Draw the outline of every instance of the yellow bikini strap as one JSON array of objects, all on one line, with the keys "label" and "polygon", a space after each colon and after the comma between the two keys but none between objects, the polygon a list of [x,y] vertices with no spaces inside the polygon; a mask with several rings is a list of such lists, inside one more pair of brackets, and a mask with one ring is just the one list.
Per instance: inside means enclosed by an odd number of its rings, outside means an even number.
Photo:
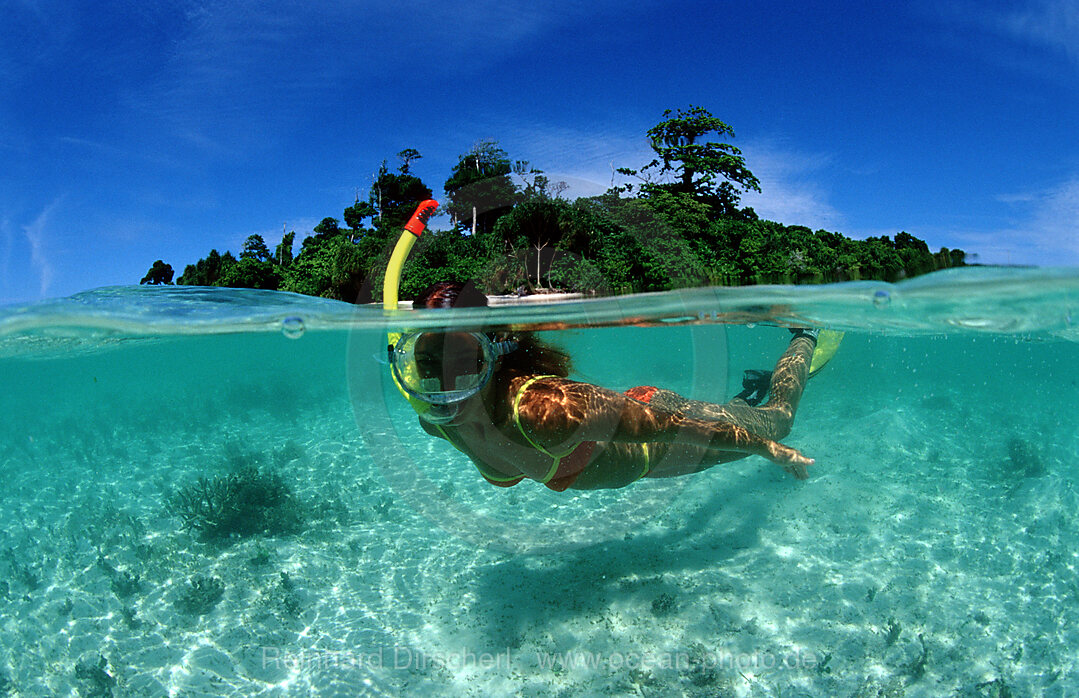
[{"label": "yellow bikini strap", "polygon": [[557,377],[553,374],[534,376],[526,381],[518,390],[514,398],[513,407],[513,416],[515,424],[519,431],[530,444],[539,451],[548,455],[553,458],[557,458],[533,440],[523,428],[519,419],[519,405],[525,391],[536,381],[546,378]]}]

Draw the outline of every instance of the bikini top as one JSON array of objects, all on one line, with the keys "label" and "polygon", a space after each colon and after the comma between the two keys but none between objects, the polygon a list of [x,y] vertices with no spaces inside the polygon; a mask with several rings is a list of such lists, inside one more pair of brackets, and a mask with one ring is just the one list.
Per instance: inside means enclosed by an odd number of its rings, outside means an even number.
[{"label": "bikini top", "polygon": [[550,374],[531,377],[519,388],[514,398],[513,411],[514,422],[522,436],[537,450],[552,458],[552,465],[541,482],[545,484],[555,477],[565,477],[579,472],[587,466],[593,449],[595,445],[595,441],[580,441],[563,453],[555,454],[535,442],[520,424],[519,404],[525,390],[537,381],[546,378],[557,378],[557,376]]},{"label": "bikini top", "polygon": [[[540,482],[546,484],[556,477],[565,477],[579,472],[586,467],[595,446],[595,441],[580,441],[561,454],[553,453],[533,440],[520,423],[519,405],[524,392],[536,381],[547,378],[558,378],[553,374],[532,377],[520,386],[514,397],[513,404],[513,420],[520,433],[533,448],[552,458],[552,464]],[[525,477],[521,475],[509,475],[483,467],[478,461],[472,460],[483,477],[491,481],[500,483],[517,481]],[[455,443],[441,425],[435,425],[444,438],[460,451],[465,451]]]}]

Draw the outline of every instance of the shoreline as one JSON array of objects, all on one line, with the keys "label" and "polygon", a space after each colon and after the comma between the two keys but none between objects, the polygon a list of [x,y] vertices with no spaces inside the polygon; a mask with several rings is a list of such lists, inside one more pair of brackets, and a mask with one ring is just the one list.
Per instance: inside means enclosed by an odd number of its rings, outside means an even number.
[{"label": "shoreline", "polygon": [[[534,305],[584,299],[599,296],[591,296],[581,293],[546,293],[522,296],[512,295],[487,295],[489,306]],[[398,301],[398,310],[412,310],[412,300]],[[381,303],[370,303],[365,305],[377,306],[381,307]]]}]

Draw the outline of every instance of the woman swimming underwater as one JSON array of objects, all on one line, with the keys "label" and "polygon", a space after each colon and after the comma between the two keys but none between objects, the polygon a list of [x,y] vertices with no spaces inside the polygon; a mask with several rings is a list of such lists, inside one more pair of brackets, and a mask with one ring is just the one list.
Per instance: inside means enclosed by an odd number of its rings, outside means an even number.
[{"label": "woman swimming underwater", "polygon": [[[537,480],[553,490],[621,488],[643,477],[671,477],[689,474],[752,455],[761,455],[801,480],[808,477],[807,469],[814,461],[778,441],[788,435],[808,376],[816,341],[815,331],[793,330],[794,336],[770,376],[762,374],[770,398],[758,407],[739,397],[723,405],[689,400],[669,390],[643,385],[620,394],[597,385],[570,380],[571,358],[529,332],[489,334],[461,331],[414,332],[398,337],[389,348],[394,379],[417,409],[423,428],[466,454],[489,482],[506,488],[527,479]],[[428,288],[412,303],[414,308],[486,307],[488,298],[471,286],[443,281]]]}]

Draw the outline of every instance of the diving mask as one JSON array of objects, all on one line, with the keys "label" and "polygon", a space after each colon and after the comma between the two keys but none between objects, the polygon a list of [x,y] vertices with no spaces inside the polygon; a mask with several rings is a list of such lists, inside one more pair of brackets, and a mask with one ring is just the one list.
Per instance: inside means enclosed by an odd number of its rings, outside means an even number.
[{"label": "diving mask", "polygon": [[405,334],[393,345],[389,347],[389,359],[396,382],[409,396],[431,405],[450,405],[461,402],[478,393],[491,379],[497,358],[516,350],[518,343],[511,341],[494,341],[484,334],[468,332],[419,332]]}]

